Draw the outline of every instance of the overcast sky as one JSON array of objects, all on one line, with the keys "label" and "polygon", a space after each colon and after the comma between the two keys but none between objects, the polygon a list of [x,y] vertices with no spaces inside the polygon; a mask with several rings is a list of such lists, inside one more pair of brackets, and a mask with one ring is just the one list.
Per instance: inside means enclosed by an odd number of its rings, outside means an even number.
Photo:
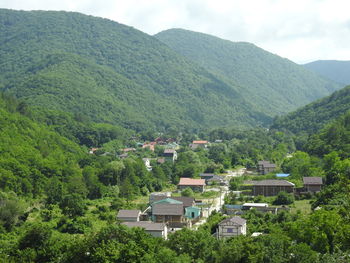
[{"label": "overcast sky", "polygon": [[210,34],[233,41],[244,41],[252,43],[271,52],[287,58],[298,63],[303,63],[321,59],[350,60],[350,0],[344,0],[122,0],[0,0],[0,7],[5,8],[27,10],[57,10],[76,11],[92,15],[108,18],[121,23],[132,26],[149,34],[154,34],[170,28],[182,28]]}]

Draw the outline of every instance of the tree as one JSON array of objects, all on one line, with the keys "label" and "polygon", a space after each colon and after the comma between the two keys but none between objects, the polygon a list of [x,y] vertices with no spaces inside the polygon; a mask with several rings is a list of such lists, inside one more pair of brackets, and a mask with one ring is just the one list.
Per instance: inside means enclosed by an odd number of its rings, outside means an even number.
[{"label": "tree", "polygon": [[60,207],[65,215],[72,217],[80,216],[84,215],[85,211],[87,208],[85,204],[85,200],[78,194],[74,193],[65,196],[60,204]]},{"label": "tree", "polygon": [[181,191],[181,196],[190,197],[194,196],[194,194],[193,190],[189,187],[185,188],[185,189]]},{"label": "tree", "polygon": [[274,205],[288,205],[294,203],[294,196],[283,191],[282,191],[280,192],[279,192],[276,198],[273,202]]}]

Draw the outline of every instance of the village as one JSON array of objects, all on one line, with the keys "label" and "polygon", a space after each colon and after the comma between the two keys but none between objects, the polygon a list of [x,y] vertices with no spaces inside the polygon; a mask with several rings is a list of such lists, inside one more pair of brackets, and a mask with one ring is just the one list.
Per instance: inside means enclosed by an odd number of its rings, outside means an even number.
[{"label": "village", "polygon": [[[138,209],[120,209],[117,213],[117,221],[129,227],[140,227],[153,236],[168,239],[168,234],[184,228],[196,229],[207,220],[212,213],[220,212],[224,215],[225,219],[218,223],[214,236],[219,239],[223,239],[241,235],[247,235],[247,220],[241,217],[248,211],[253,209],[260,212],[277,214],[281,211],[289,211],[290,207],[286,205],[272,205],[267,202],[258,202],[264,198],[276,198],[280,193],[295,196],[310,196],[320,191],[323,183],[321,177],[304,177],[302,186],[298,187],[288,180],[289,174],[274,172],[279,169],[275,164],[265,160],[260,160],[257,164],[255,169],[240,167],[233,170],[228,170],[223,173],[199,173],[193,178],[181,177],[175,189],[171,191],[153,192],[149,194],[147,208],[142,211]],[[117,157],[124,159],[141,149],[154,153],[157,145],[163,147],[158,157],[142,157],[146,170],[152,172],[152,166],[162,164],[166,162],[175,163],[181,153],[181,146],[173,139],[157,138],[152,142],[137,143],[135,147],[123,148]],[[212,143],[204,140],[195,140],[187,146],[191,151],[208,150],[211,146],[223,142],[218,140]],[[262,232],[252,232],[251,236],[260,236]],[[228,195],[235,198],[234,204],[229,200]],[[269,175],[268,179],[259,180],[265,176]],[[91,153],[99,149],[91,149]],[[211,195],[204,194],[211,193]]]}]

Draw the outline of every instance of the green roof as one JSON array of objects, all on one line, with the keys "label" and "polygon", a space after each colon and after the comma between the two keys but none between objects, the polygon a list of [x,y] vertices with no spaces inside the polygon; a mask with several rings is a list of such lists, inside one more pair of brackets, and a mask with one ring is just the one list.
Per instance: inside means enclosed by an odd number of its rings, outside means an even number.
[{"label": "green roof", "polygon": [[179,201],[169,198],[165,198],[165,199],[160,200],[153,203],[152,205],[160,203],[164,203],[175,204],[183,204],[183,202]]}]

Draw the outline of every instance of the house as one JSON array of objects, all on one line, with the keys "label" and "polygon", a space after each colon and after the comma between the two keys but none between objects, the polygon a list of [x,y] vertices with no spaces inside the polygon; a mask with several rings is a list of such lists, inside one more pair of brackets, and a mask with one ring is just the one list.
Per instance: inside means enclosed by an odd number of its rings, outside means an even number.
[{"label": "house", "polygon": [[217,237],[218,239],[229,238],[235,236],[242,235],[246,235],[246,231],[247,229],[246,224],[246,220],[238,216],[228,218],[222,221],[218,224],[217,233],[216,231]]},{"label": "house", "polygon": [[149,199],[149,203],[152,204],[153,202],[168,198],[169,197],[171,197],[171,192],[154,192],[150,194]]},{"label": "house", "polygon": [[165,162],[165,158],[158,158],[157,161],[158,164],[164,164]]},{"label": "house", "polygon": [[276,169],[276,165],[272,163],[271,163],[268,161],[259,161],[257,167],[257,169],[258,173],[262,174],[264,174],[262,175],[267,174],[274,171]]},{"label": "house", "polygon": [[244,203],[242,206],[242,210],[248,210],[252,208],[257,208],[268,207],[268,204],[266,203]]},{"label": "house", "polygon": [[119,157],[120,159],[124,159],[128,157],[128,153],[122,153],[124,154],[120,154]]},{"label": "house", "polygon": [[144,149],[148,148],[150,151],[154,151],[155,149],[155,145],[158,143],[154,142],[150,142],[148,143],[144,143],[142,146],[143,150]]},{"label": "house", "polygon": [[187,222],[185,217],[184,216],[184,212],[183,203],[179,201],[169,198],[167,198],[162,200],[154,202],[151,206],[152,212],[152,218],[153,222],[160,223],[167,223],[170,227],[181,228],[187,225]]},{"label": "house", "polygon": [[180,178],[180,181],[178,185],[178,189],[181,191],[188,187],[192,189],[193,191],[198,192],[202,192],[204,191],[205,181],[204,179],[200,179],[184,178]]},{"label": "house", "polygon": [[191,206],[185,208],[185,217],[191,220],[199,218],[201,215],[201,209],[197,207]]},{"label": "house", "polygon": [[216,175],[212,173],[201,173],[199,176],[202,178],[200,179],[205,179],[207,182],[207,180],[212,178]]},{"label": "house", "polygon": [[167,239],[167,235],[168,231],[167,225],[163,223],[157,223],[146,221],[140,221],[138,222],[124,222],[123,224],[130,228],[135,227],[139,227],[144,229],[146,233],[150,234],[155,237],[161,237],[165,239]]},{"label": "house", "polygon": [[100,149],[98,148],[92,148],[89,150],[89,154],[93,154],[98,150]]},{"label": "house", "polygon": [[220,185],[226,185],[228,184],[226,180],[220,176],[216,175],[213,175],[215,176],[207,180],[206,181],[207,185],[219,184]]},{"label": "house", "polygon": [[274,196],[278,195],[279,192],[283,191],[289,193],[293,193],[295,185],[292,183],[288,181],[284,180],[264,180],[260,181],[252,181],[252,194],[255,196],[259,195],[268,196]]},{"label": "house", "polygon": [[[197,203],[195,203],[195,199],[192,197],[186,197],[182,196],[178,197],[172,197],[169,195],[168,197],[171,199],[181,202],[182,202],[184,208],[191,207],[189,206],[193,206]],[[154,201],[150,202],[152,204],[154,202],[160,201],[165,199],[168,198],[163,196],[157,195],[152,198],[153,200]],[[170,191],[169,194],[171,194]]]},{"label": "house", "polygon": [[322,178],[320,177],[303,177],[304,191],[314,193],[321,191],[322,185],[323,185]]},{"label": "house", "polygon": [[139,210],[119,210],[118,214],[117,215],[117,219],[124,222],[135,222],[139,221],[141,213],[141,211]]},{"label": "house", "polygon": [[206,148],[208,145],[208,141],[204,140],[196,140],[191,143],[193,144],[190,144],[190,148],[194,150],[195,149],[199,147],[204,148]]},{"label": "house", "polygon": [[172,149],[165,149],[163,155],[166,161],[167,160],[174,162],[177,160],[177,154],[176,150]]}]

